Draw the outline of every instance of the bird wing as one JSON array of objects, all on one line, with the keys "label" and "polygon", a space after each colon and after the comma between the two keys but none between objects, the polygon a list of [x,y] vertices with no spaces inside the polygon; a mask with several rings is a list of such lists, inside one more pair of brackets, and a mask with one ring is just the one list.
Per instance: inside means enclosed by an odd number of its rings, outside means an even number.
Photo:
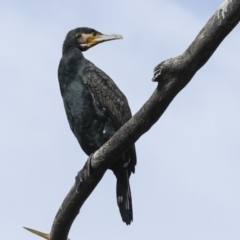
[{"label": "bird wing", "polygon": [[120,90],[110,77],[90,62],[84,72],[83,81],[88,88],[92,96],[95,103],[101,111],[111,119],[115,126],[119,128],[129,120],[132,116],[131,111],[129,107],[128,102],[124,94]]}]

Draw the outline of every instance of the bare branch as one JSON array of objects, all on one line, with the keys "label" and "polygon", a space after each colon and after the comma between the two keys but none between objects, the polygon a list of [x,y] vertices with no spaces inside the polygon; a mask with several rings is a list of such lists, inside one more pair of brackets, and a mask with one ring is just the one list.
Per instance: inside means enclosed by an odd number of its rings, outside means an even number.
[{"label": "bare branch", "polygon": [[[159,119],[174,98],[188,83],[194,75],[208,60],[223,40],[239,22],[240,18],[240,0],[226,0],[219,8],[201,31],[193,42],[183,54],[175,58],[169,59],[159,64],[155,69],[153,81],[158,81],[158,86],[148,101],[143,106],[116,134],[96,152],[86,164],[82,171],[84,174],[84,182],[80,187],[79,192],[76,191],[77,185],[74,185],[65,199],[56,216],[51,231],[51,240],[66,240],[72,223],[79,212],[80,208],[99,182],[107,169],[113,162],[114,156],[120,155],[132,145],[142,135],[149,130],[154,123]],[[89,173],[89,165],[91,169]]]}]

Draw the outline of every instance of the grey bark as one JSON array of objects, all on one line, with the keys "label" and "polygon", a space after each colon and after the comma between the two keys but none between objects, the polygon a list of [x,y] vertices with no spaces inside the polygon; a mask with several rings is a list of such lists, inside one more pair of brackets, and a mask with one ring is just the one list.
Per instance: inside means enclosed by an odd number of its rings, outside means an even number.
[{"label": "grey bark", "polygon": [[[50,240],[66,240],[71,226],[80,209],[85,201],[94,189],[103,176],[108,167],[113,163],[114,156],[120,155],[142,136],[146,132],[150,129],[155,122],[159,119],[176,95],[187,85],[194,75],[208,60],[223,40],[232,30],[238,23],[240,19],[240,0],[226,0],[219,8],[203,28],[192,43],[183,54],[177,57],[169,59],[161,63],[155,68],[154,73],[153,81],[158,82],[158,86],[150,98],[143,106],[119,131],[92,156],[91,161],[88,160],[83,170],[84,176],[84,182],[80,187],[79,192],[75,191],[77,186],[75,183],[63,202],[56,216],[51,231]],[[90,162],[90,174],[88,166]]]}]

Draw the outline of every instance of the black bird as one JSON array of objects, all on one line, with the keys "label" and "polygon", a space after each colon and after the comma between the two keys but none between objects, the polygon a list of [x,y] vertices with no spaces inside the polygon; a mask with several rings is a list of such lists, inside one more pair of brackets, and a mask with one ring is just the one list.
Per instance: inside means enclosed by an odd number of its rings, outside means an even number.
[{"label": "black bird", "polygon": [[[119,128],[131,118],[131,112],[126,97],[119,89],[112,79],[83,56],[82,52],[85,51],[99,43],[116,39],[121,39],[122,35],[105,35],[93,29],[87,28],[77,28],[68,33],[63,44],[62,56],[58,71],[58,75],[61,93],[70,127],[84,152],[88,155],[90,155],[100,148],[106,141],[108,141]],[[135,172],[136,158],[135,146],[134,145],[121,156],[116,157],[118,160],[110,167],[117,179],[117,185],[116,189],[117,195],[117,201],[122,219],[128,226],[133,219],[132,202],[129,180],[130,174]]]}]

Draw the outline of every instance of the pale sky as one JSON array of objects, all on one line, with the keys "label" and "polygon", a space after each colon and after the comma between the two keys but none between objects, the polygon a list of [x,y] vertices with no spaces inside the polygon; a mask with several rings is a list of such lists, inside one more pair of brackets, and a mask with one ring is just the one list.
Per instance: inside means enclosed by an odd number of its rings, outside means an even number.
[{"label": "pale sky", "polygon": [[[151,0],[61,1],[26,1],[8,0],[0,4],[1,50],[1,93],[0,109],[1,115],[0,134],[1,138],[0,151],[1,166],[0,171],[0,226],[1,238],[7,240],[36,240],[40,238],[23,229],[23,225],[44,232],[50,232],[54,218],[63,200],[73,184],[76,174],[83,166],[87,158],[71,131],[68,124],[59,90],[57,71],[62,49],[62,44],[67,32],[76,27],[90,27],[106,34],[122,34],[124,39],[100,44],[84,53],[85,57],[107,73],[117,84],[127,97],[133,113],[136,113],[158,85],[151,81],[154,67],[162,60],[182,54],[218,7],[222,4],[222,0],[210,0],[196,1]],[[69,239],[100,240],[110,239],[119,240],[159,240],[234,240],[240,238],[240,126],[240,85],[239,48],[240,30],[238,25],[224,41],[204,67],[198,72],[184,90],[177,96],[161,118],[136,144],[138,161],[136,172],[130,179],[133,202],[134,220],[130,226],[126,226],[121,219],[116,201],[116,181],[112,172],[108,171],[93,193],[83,206],[69,233]]]}]

